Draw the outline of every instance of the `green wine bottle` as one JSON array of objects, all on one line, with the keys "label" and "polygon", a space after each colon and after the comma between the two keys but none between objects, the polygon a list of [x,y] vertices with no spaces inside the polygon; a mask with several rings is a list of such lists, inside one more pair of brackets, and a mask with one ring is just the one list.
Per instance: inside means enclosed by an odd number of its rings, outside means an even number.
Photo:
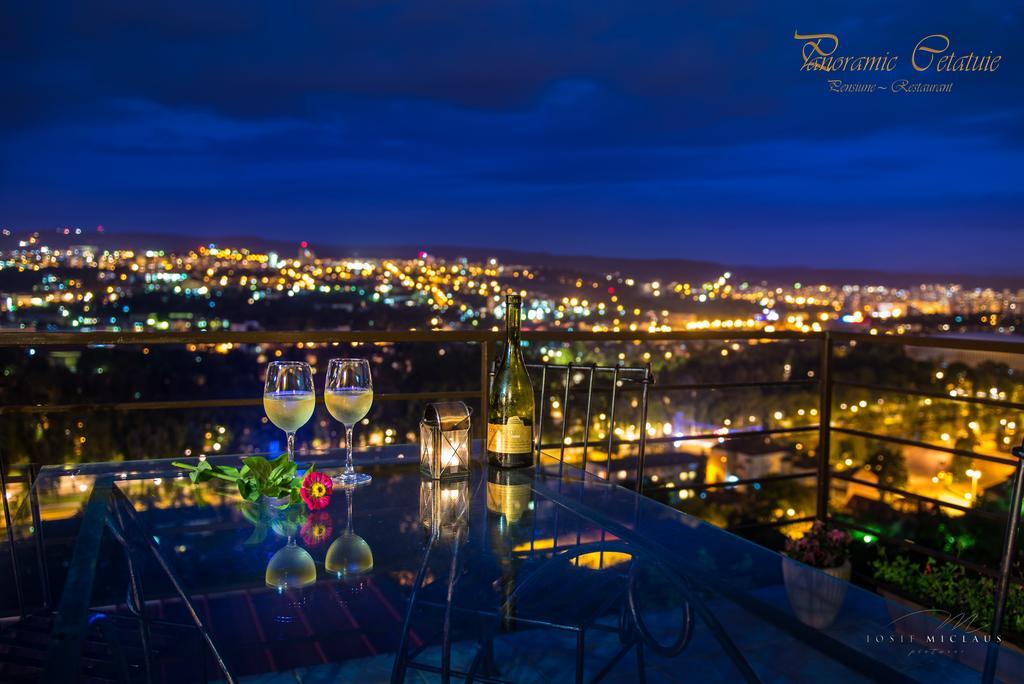
[{"label": "green wine bottle", "polygon": [[533,429],[535,404],[532,385],[523,358],[520,346],[521,298],[516,294],[509,294],[506,299],[506,342],[503,356],[491,385],[486,446],[490,464],[500,467],[521,467],[533,465],[534,461]]}]

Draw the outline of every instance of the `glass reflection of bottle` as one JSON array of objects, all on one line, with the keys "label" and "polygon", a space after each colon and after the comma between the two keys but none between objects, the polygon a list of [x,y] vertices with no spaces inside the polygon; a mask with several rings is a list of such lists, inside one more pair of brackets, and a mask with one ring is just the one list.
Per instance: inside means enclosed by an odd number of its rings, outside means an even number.
[{"label": "glass reflection of bottle", "polygon": [[316,570],[313,558],[305,549],[295,544],[294,537],[289,536],[286,545],[273,554],[266,568],[265,581],[267,586],[275,588],[280,592],[290,589],[300,589],[313,584],[316,580]]},{"label": "glass reflection of bottle", "polygon": [[341,580],[352,579],[357,579],[369,573],[373,568],[373,558],[372,551],[369,545],[364,539],[353,532],[353,502],[354,490],[346,487],[347,507],[347,515],[346,530],[330,545],[325,558],[325,569]]},{"label": "glass reflection of bottle", "polygon": [[497,559],[501,572],[501,577],[494,585],[501,595],[502,605],[501,611],[502,625],[505,630],[512,630],[515,610],[513,595],[516,583],[517,566],[513,553],[523,542],[528,543],[528,537],[532,529],[531,496],[532,492],[530,471],[489,468],[486,486],[486,502],[488,513],[488,525],[491,548]]}]

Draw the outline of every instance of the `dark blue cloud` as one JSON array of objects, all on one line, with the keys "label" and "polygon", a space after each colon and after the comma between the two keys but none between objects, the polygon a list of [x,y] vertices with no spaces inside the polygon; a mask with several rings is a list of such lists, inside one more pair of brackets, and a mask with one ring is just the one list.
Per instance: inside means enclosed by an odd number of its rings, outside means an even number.
[{"label": "dark blue cloud", "polygon": [[[518,247],[566,251],[832,265],[941,270],[1012,271],[1024,240],[1019,220],[1024,203],[1018,177],[1024,153],[1020,6],[1005,1],[967,7],[958,2],[859,3],[856,9],[793,3],[463,2],[428,3],[134,2],[101,0],[88,3],[8,3],[0,32],[0,67],[10,76],[0,117],[0,223],[22,228],[101,223],[117,229],[302,235],[338,243],[433,242],[502,245],[501,228],[517,228]],[[958,76],[951,95],[839,95],[826,93],[822,75],[801,73],[793,30],[838,32],[848,53],[899,52],[903,61],[918,38],[937,29],[950,33],[956,47],[1004,54],[1000,72]]]}]

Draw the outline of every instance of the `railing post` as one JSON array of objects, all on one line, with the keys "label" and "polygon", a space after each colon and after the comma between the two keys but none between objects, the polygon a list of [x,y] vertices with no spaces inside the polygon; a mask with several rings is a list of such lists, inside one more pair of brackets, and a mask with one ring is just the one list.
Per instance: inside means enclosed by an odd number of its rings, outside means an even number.
[{"label": "railing post", "polygon": [[25,602],[21,582],[21,572],[19,567],[16,543],[8,494],[7,465],[3,449],[0,447],[0,489],[2,489],[2,505],[12,571],[19,611],[21,615],[25,616]]},{"label": "railing post", "polygon": [[586,473],[588,464],[587,456],[589,444],[589,433],[590,429],[593,392],[594,377],[596,373],[596,365],[592,364],[590,369],[587,392],[587,401],[584,422],[582,456],[582,464],[581,469]]},{"label": "railing post", "polygon": [[570,361],[566,367],[565,384],[562,411],[562,426],[559,453],[559,476],[564,472],[564,465],[566,438],[568,434],[569,418],[569,412],[571,397],[571,390],[573,379],[572,375],[573,371],[573,363]]},{"label": "railing post", "polygon": [[1020,521],[1022,500],[1024,496],[1024,443],[1012,453],[1018,458],[1010,498],[1010,506],[1002,550],[1002,554],[994,599],[993,618],[990,631],[991,641],[985,664],[983,682],[990,682],[994,681],[998,651],[996,640],[1000,635],[1009,593],[1018,529]]},{"label": "railing post", "polygon": [[830,491],[830,457],[831,453],[830,438],[832,394],[833,394],[832,377],[833,341],[829,332],[825,331],[822,338],[822,343],[819,382],[820,391],[819,408],[819,426],[816,519],[827,523]]},{"label": "railing post", "polygon": [[640,425],[639,424],[640,431],[638,449],[638,458],[636,480],[636,492],[642,495],[644,484],[646,442],[647,436],[648,398],[648,394],[649,386],[652,380],[652,376],[650,364],[647,364],[643,377],[642,386]]},{"label": "railing post", "polygon": [[486,442],[487,436],[487,425],[489,409],[490,373],[490,368],[489,363],[491,355],[491,341],[485,338],[481,343],[480,390],[480,415],[476,423],[480,426],[481,432],[481,439]]},{"label": "railing post", "polygon": [[47,559],[45,553],[45,542],[43,536],[43,527],[39,505],[38,493],[35,489],[36,480],[38,476],[37,467],[33,462],[27,464],[28,480],[28,488],[27,492],[34,531],[37,560],[40,576],[40,581],[42,597],[42,606],[45,610],[51,608],[50,584]]},{"label": "railing post", "polygon": [[615,412],[616,396],[619,379],[620,365],[617,362],[614,368],[612,377],[611,394],[609,404],[609,414],[608,441],[606,465],[606,479],[611,480],[611,462],[615,436],[614,432],[615,426]]}]

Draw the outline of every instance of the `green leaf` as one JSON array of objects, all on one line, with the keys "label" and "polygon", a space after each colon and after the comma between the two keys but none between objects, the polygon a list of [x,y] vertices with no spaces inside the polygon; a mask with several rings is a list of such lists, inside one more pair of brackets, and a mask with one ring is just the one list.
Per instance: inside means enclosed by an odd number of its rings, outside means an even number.
[{"label": "green leaf", "polygon": [[201,507],[205,507],[210,505],[205,496],[203,488],[196,488],[193,493],[194,501],[197,506]]},{"label": "green leaf", "polygon": [[279,498],[290,495],[289,488],[276,485],[264,489],[262,493],[268,497]]},{"label": "green leaf", "polygon": [[252,545],[262,543],[265,539],[267,535],[267,525],[261,522],[256,524],[251,535],[242,543],[245,545]]},{"label": "green leaf", "polygon": [[240,479],[237,483],[238,489],[240,494],[245,500],[254,502],[259,499],[260,493],[256,486],[249,480]]},{"label": "green leaf", "polygon": [[248,457],[243,460],[244,464],[248,467],[250,472],[258,482],[267,482],[272,469],[269,461],[262,457],[256,456],[252,457]]},{"label": "green leaf", "polygon": [[179,462],[172,462],[172,465],[187,471],[189,475],[190,480],[194,483],[200,482],[209,479],[208,475],[203,474],[210,470],[210,465],[204,460],[199,460],[196,465],[187,464]]},{"label": "green leaf", "polygon": [[240,477],[240,473],[237,469],[230,466],[225,466],[220,465],[213,467],[213,471],[231,479],[237,479]]},{"label": "green leaf", "polygon": [[260,512],[258,507],[246,504],[242,504],[240,507],[241,512],[248,522],[254,525],[260,524],[261,520]]},{"label": "green leaf", "polygon": [[301,497],[297,488],[288,488],[282,495],[286,495],[289,497],[287,502],[278,508],[281,510],[291,509],[298,504],[301,503]]},{"label": "green leaf", "polygon": [[269,462],[272,470],[276,470],[284,465],[291,465],[291,463],[287,457],[287,453],[281,455],[277,458]]},{"label": "green leaf", "polygon": [[268,479],[268,484],[278,485],[288,481],[292,478],[296,468],[295,464],[286,460],[277,465],[273,468]]}]

